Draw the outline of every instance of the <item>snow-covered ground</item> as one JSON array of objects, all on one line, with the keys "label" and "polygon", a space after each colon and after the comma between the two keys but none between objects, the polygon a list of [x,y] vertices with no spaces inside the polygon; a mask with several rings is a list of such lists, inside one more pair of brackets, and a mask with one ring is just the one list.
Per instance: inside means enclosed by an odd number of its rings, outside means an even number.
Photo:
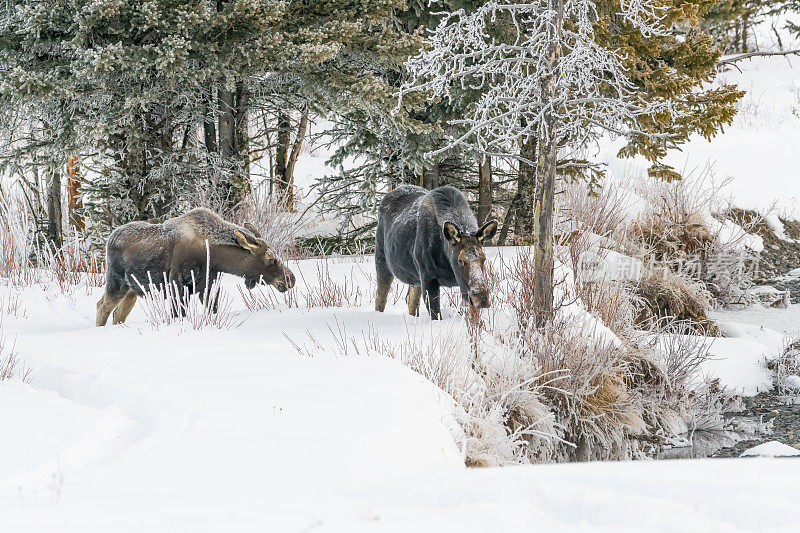
[{"label": "snow-covered ground", "polygon": [[[446,308],[442,322],[409,318],[400,288],[384,314],[372,311],[372,259],[356,257],[328,262],[331,278],[351,280],[355,307],[274,309],[249,313],[240,300],[240,280],[226,277],[224,289],[242,326],[225,330],[195,330],[180,324],[152,328],[139,304],[125,326],[93,327],[98,289],[79,288],[69,297],[50,287],[0,288],[0,302],[18,293],[21,307],[3,317],[4,334],[36,376],[30,386],[14,380],[0,383],[0,530],[5,531],[410,531],[508,531],[528,526],[557,531],[613,531],[795,531],[800,502],[794,494],[800,463],[782,459],[660,461],[525,466],[477,470],[464,468],[452,400],[418,374],[391,358],[336,349],[337,338],[361,337],[369,330],[389,341],[445,335],[462,319]],[[745,387],[762,363],[747,339],[722,339],[751,358],[744,363],[734,356],[714,362],[724,383]],[[321,260],[292,263],[301,288],[318,286]],[[293,344],[312,349],[313,357],[300,355]]]}]

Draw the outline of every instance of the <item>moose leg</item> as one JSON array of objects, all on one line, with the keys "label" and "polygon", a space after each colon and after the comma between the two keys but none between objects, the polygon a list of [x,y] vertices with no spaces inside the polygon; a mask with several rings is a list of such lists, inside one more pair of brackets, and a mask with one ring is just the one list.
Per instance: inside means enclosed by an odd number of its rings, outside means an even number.
[{"label": "moose leg", "polygon": [[124,323],[135,305],[137,299],[137,295],[133,290],[129,290],[122,300],[117,306],[113,313],[112,324]]},{"label": "moose leg", "polygon": [[384,312],[388,296],[394,277],[389,269],[385,259],[381,254],[376,253],[376,263],[377,285],[376,302],[375,307],[376,311]]},{"label": "moose leg", "polygon": [[121,289],[127,289],[127,287],[122,288],[119,290],[111,292],[107,286],[104,296],[97,302],[96,327],[105,326],[111,313],[117,306],[123,298],[127,291]]},{"label": "moose leg", "polygon": [[416,286],[410,285],[407,296],[408,311],[411,316],[419,316],[419,311],[421,295],[421,288]]},{"label": "moose leg", "polygon": [[421,286],[421,290],[423,291],[425,301],[432,320],[437,320],[441,318],[440,305],[440,284],[435,280],[424,280]]}]

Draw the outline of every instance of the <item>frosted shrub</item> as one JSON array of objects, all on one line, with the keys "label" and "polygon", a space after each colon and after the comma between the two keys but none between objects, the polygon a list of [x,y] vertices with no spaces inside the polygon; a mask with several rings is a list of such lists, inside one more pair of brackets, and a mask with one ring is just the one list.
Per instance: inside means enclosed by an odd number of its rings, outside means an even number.
[{"label": "frosted shrub", "polygon": [[[557,291],[557,311],[553,323],[542,329],[533,328],[530,290],[533,267],[529,254],[523,253],[507,265],[508,284],[495,301],[493,323],[487,330],[504,345],[514,346],[529,376],[559,375],[559,381],[540,387],[538,399],[553,414],[553,425],[559,436],[548,453],[529,455],[528,460],[580,460],[637,458],[650,454],[689,428],[713,419],[722,419],[723,411],[735,408],[732,401],[704,401],[712,390],[698,381],[699,366],[708,356],[710,342],[707,338],[687,335],[696,324],[668,319],[655,322],[649,331],[636,330],[633,323],[634,295],[616,283],[587,284],[573,283],[569,276],[562,278]],[[667,333],[670,328],[681,334]]]},{"label": "frosted shrub", "polygon": [[330,345],[310,336],[307,344],[295,339],[290,340],[300,355],[311,356],[321,351],[331,351],[336,357],[379,355],[395,359],[425,377],[453,399],[453,414],[463,432],[457,439],[462,442],[466,465],[474,466],[493,466],[538,460],[549,460],[559,438],[552,416],[546,405],[539,400],[542,388],[559,379],[559,375],[551,376],[530,375],[531,368],[490,336],[482,335],[480,342],[492,343],[493,347],[480,347],[481,353],[492,353],[493,357],[487,362],[475,360],[475,346],[470,336],[468,321],[464,318],[454,321],[451,328],[432,332],[430,336],[409,333],[402,341],[386,341],[372,325],[359,336],[351,336],[339,321],[329,327],[335,341]]},{"label": "frosted shrub", "polygon": [[[175,283],[170,283],[164,280],[160,283],[155,283],[151,279],[145,286],[149,286],[144,296],[139,299],[144,310],[146,320],[155,330],[161,326],[175,324],[197,330],[209,328],[222,329],[236,328],[242,324],[244,320],[238,320],[236,314],[232,311],[230,299],[221,290],[219,277],[209,285],[202,297],[191,295],[187,287],[180,287]],[[216,302],[216,310],[211,302]]]},{"label": "frosted shrub", "polygon": [[626,350],[613,338],[608,337],[594,326],[574,317],[562,315],[543,331],[532,330],[523,337],[524,350],[532,360],[531,364],[542,373],[562,371],[564,376],[555,387],[544,388],[545,401],[555,413],[555,419],[563,429],[563,439],[571,444],[559,447],[553,459],[564,460],[614,459],[633,458],[636,454],[634,439],[643,435],[647,429],[626,377],[629,369],[626,364]]},{"label": "frosted shrub", "polygon": [[301,258],[306,255],[295,243],[297,236],[302,228],[302,222],[298,222],[299,216],[286,207],[283,202],[269,195],[268,189],[263,184],[254,188],[243,204],[239,206],[233,217],[232,221],[238,223],[250,222],[256,227],[267,244],[276,254],[283,257]]},{"label": "frosted shrub", "polygon": [[[196,281],[192,271],[192,290],[169,281],[165,272],[161,280],[155,280],[148,274],[148,280],[134,280],[144,294],[141,298],[147,322],[156,330],[161,325],[177,324],[181,326],[187,326],[194,330],[209,328],[228,329],[240,326],[245,320],[237,321],[235,313],[231,310],[231,301],[221,290],[221,276],[217,276],[211,283],[206,283],[202,291],[197,291],[199,281]],[[205,280],[210,279],[210,252],[206,241],[206,265]]]},{"label": "frosted shrub", "polygon": [[8,198],[0,188],[0,255],[0,276],[15,285],[30,285],[39,281],[41,273],[35,270],[35,265],[32,258],[36,256],[37,248],[34,241],[34,223],[17,199]]},{"label": "frosted shrub", "polygon": [[710,335],[718,335],[717,326],[707,318],[706,313],[712,307],[713,297],[702,281],[690,278],[684,274],[674,272],[666,268],[660,268],[646,272],[637,286],[637,293],[640,297],[637,316],[637,323],[646,324],[660,318],[676,317],[686,323],[692,323],[700,333]]},{"label": "frosted shrub", "polygon": [[322,307],[359,307],[364,302],[374,301],[369,294],[363,294],[361,287],[353,277],[353,272],[343,278],[336,276],[343,281],[338,282],[331,276],[329,258],[324,258],[323,260],[316,262],[317,275],[315,284],[306,284],[306,290],[303,295],[307,308]]},{"label": "frosted shrub", "polygon": [[[490,267],[487,277],[494,296],[491,308],[472,314],[467,307],[454,305],[460,314],[439,328],[409,328],[406,338],[400,341],[386,340],[373,325],[353,336],[339,320],[329,326],[334,343],[322,342],[309,334],[308,340],[290,339],[299,353],[309,357],[326,350],[337,357],[380,355],[393,358],[429,380],[452,398],[466,465],[483,466],[561,461],[641,458],[652,455],[690,430],[720,423],[723,411],[735,408],[735,397],[698,379],[699,366],[708,356],[707,338],[687,334],[693,325],[664,320],[654,322],[648,331],[634,328],[634,294],[617,283],[579,284],[566,268],[559,268],[556,319],[545,328],[535,329],[532,311],[532,255],[522,248],[516,256],[502,258]],[[370,301],[371,296],[348,292],[339,275],[339,287],[321,265],[316,285],[308,292],[319,305],[348,305]]]},{"label": "frosted shrub", "polygon": [[767,363],[773,372],[773,381],[778,391],[782,394],[791,395],[795,396],[800,394],[800,339],[794,338],[786,341],[785,346],[779,357]]}]

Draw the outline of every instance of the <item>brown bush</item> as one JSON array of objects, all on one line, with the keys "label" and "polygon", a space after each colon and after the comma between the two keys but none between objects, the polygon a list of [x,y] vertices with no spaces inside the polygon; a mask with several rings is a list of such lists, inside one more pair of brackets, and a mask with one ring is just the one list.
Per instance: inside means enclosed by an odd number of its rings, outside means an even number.
[{"label": "brown bush", "polygon": [[640,297],[637,303],[638,311],[635,322],[643,327],[660,318],[672,317],[693,324],[698,332],[705,335],[719,336],[720,332],[714,322],[708,318],[707,312],[711,307],[713,297],[701,281],[691,279],[665,268],[647,271],[636,287],[636,294]]}]

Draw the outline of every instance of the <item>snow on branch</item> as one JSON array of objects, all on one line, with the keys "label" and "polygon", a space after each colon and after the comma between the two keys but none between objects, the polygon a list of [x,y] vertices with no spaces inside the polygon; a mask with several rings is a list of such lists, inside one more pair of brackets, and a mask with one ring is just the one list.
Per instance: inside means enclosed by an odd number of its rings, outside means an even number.
[{"label": "snow on branch", "polygon": [[773,56],[779,56],[800,55],[800,49],[793,49],[795,50],[779,51],[758,51],[741,54],[736,56],[719,60],[717,65],[721,66],[732,65],[736,67],[735,63],[747,59],[754,57]]},{"label": "snow on branch", "polygon": [[[473,102],[464,117],[450,123],[461,128],[437,154],[460,144],[469,145],[485,153],[517,154],[519,138],[530,136],[542,137],[545,132],[543,117],[549,113],[555,114],[558,138],[564,138],[573,147],[591,142],[605,130],[615,134],[649,134],[633,130],[637,117],[666,112],[676,116],[677,110],[666,100],[643,100],[630,80],[621,55],[598,44],[592,27],[599,17],[595,3],[590,0],[563,0],[563,24],[559,32],[547,31],[560,23],[551,1],[517,2],[510,0],[492,0],[469,12],[464,9],[444,14],[438,26],[429,33],[425,50],[406,63],[409,78],[399,92],[399,97],[414,92],[427,92],[431,99],[441,98],[451,101],[465,98]],[[667,31],[662,24],[663,8],[651,0],[621,0],[619,16],[644,35],[662,35]],[[546,100],[541,95],[541,79],[554,69],[557,73],[555,98]],[[553,35],[558,39],[559,58],[554,65],[547,60]]]}]

